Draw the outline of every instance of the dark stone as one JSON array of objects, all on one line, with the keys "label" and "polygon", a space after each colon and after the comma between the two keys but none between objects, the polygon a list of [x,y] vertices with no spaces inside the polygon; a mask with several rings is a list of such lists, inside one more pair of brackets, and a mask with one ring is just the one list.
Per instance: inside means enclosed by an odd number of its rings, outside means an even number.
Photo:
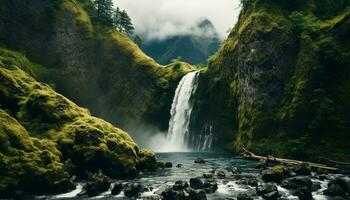
[{"label": "dark stone", "polygon": [[239,169],[235,167],[233,167],[229,170],[234,174],[238,174],[241,173]]},{"label": "dark stone", "polygon": [[188,192],[189,196],[188,196],[189,198],[187,199],[192,200],[207,200],[205,191],[203,190],[194,190],[190,188],[185,191]]},{"label": "dark stone", "polygon": [[63,193],[71,191],[75,189],[76,187],[75,183],[73,181],[74,179],[65,178],[59,181],[54,182],[53,185],[53,191],[51,192],[56,193]]},{"label": "dark stone", "polygon": [[272,183],[264,183],[266,184],[259,185],[256,187],[256,191],[258,195],[263,195],[268,193],[275,192],[277,191],[278,193],[278,190],[276,185]]},{"label": "dark stone", "polygon": [[185,194],[184,191],[176,191],[171,188],[166,188],[165,190],[161,192],[160,197],[161,195],[162,200],[186,200],[188,199]]},{"label": "dark stone", "polygon": [[237,181],[238,184],[243,185],[247,185],[255,187],[258,185],[258,182],[255,177],[244,177]]},{"label": "dark stone", "polygon": [[204,182],[203,187],[206,193],[209,194],[216,192],[216,191],[218,188],[218,184],[214,181],[205,181],[205,184]]},{"label": "dark stone", "polygon": [[172,168],[173,166],[174,165],[170,162],[166,162],[165,164],[165,168]]},{"label": "dark stone", "polygon": [[181,164],[177,164],[176,167],[178,168],[182,168],[184,166]]},{"label": "dark stone", "polygon": [[163,168],[161,169],[165,168],[165,164],[162,162],[158,161],[157,163],[157,167],[159,168]]},{"label": "dark stone", "polygon": [[275,170],[269,169],[271,170],[263,170],[262,173],[262,179],[266,182],[274,182],[278,183],[284,179],[284,173],[280,171],[276,170]]},{"label": "dark stone", "polygon": [[128,184],[124,189],[125,196],[130,197],[138,197],[143,190],[143,188],[140,184],[136,183],[131,183],[133,184]]},{"label": "dark stone", "polygon": [[305,187],[309,189],[307,190],[311,190],[312,188],[312,184],[313,184],[310,178],[308,177],[301,176],[297,176],[295,177],[287,178],[281,182],[281,186],[288,189],[297,189],[301,187]]},{"label": "dark stone", "polygon": [[194,162],[196,163],[203,164],[207,162],[207,161],[202,158],[198,157],[200,158],[197,158]]},{"label": "dark stone", "polygon": [[279,198],[280,196],[279,192],[277,191],[272,191],[274,192],[270,192],[263,195],[262,197],[267,200],[275,200]]},{"label": "dark stone", "polygon": [[328,183],[328,187],[324,192],[325,195],[334,196],[338,196],[345,195],[348,191],[350,189],[346,180],[342,178],[335,178]]},{"label": "dark stone", "polygon": [[247,194],[245,193],[240,193],[239,195],[238,193],[237,200],[252,200],[254,199]]},{"label": "dark stone", "polygon": [[139,159],[137,165],[137,170],[140,171],[155,171],[158,167],[158,165],[155,154],[153,151],[147,150],[141,150],[139,153]]},{"label": "dark stone", "polygon": [[184,190],[185,188],[189,187],[189,184],[185,181],[176,181],[174,185],[173,184],[173,189],[176,191]]},{"label": "dark stone", "polygon": [[297,165],[293,167],[293,170],[296,174],[306,176],[311,175],[311,168],[308,164],[304,163],[299,164],[301,165]]},{"label": "dark stone", "polygon": [[298,196],[299,198],[299,200],[312,200],[313,198],[312,199],[312,194],[310,188],[305,186],[303,187],[299,187],[299,188],[295,190],[294,195]]},{"label": "dark stone", "polygon": [[92,176],[92,178],[91,181],[87,182],[85,186],[84,185],[84,190],[85,190],[87,195],[90,196],[96,196],[103,192],[107,191],[109,188],[111,183],[108,177],[103,174],[100,172],[99,172]]},{"label": "dark stone", "polygon": [[317,191],[321,189],[321,183],[319,182],[313,182],[312,185],[312,191]]},{"label": "dark stone", "polygon": [[190,187],[194,189],[203,189],[203,181],[199,178],[191,178],[190,181]]},{"label": "dark stone", "polygon": [[113,195],[117,195],[121,192],[123,188],[123,184],[119,183],[116,183],[113,187],[111,191],[112,196]]},{"label": "dark stone", "polygon": [[217,174],[218,177],[221,178],[225,178],[226,176],[226,175],[224,171],[218,171]]}]

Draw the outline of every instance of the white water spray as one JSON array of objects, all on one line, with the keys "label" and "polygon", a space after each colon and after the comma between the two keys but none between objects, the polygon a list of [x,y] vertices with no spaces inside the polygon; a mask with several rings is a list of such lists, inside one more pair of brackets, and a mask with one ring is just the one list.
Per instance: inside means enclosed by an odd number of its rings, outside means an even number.
[{"label": "white water spray", "polygon": [[195,71],[187,74],[182,79],[177,87],[170,112],[171,116],[169,123],[169,127],[168,132],[167,139],[169,143],[167,149],[168,151],[173,152],[179,152],[188,151],[192,150],[188,146],[187,139],[189,135],[189,125],[192,111],[192,107],[191,98],[197,90],[198,82],[199,71]]}]

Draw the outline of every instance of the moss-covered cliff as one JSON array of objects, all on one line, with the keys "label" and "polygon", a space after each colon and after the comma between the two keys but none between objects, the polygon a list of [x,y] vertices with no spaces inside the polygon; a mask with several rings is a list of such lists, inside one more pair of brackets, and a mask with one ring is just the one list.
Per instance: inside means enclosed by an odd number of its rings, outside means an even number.
[{"label": "moss-covered cliff", "polygon": [[22,54],[0,48],[0,180],[0,198],[13,194],[14,190],[19,190],[30,193],[37,193],[55,191],[55,182],[62,180],[65,169],[63,163],[69,160],[77,167],[74,173],[78,175],[86,170],[93,172],[100,170],[111,177],[127,177],[137,174],[136,167],[139,157],[139,150],[128,134],[105,121],[91,116],[88,110],[79,107],[74,103],[56,92],[46,84],[38,82],[28,74],[34,73],[30,70],[44,68],[28,61]]},{"label": "moss-covered cliff", "polygon": [[[212,111],[210,115],[202,115],[202,121],[211,120],[215,121],[215,132],[219,133],[218,138],[218,144],[239,151],[244,147],[263,153],[306,158],[327,157],[349,159],[350,116],[348,111],[350,107],[350,51],[349,30],[350,16],[349,0],[326,1],[303,1],[244,0],[242,4],[242,9],[238,22],[217,54],[211,59],[208,71],[203,73],[199,87],[198,102],[205,106],[197,108],[197,113],[205,113],[208,109]],[[228,144],[227,137],[231,137],[232,143]]]},{"label": "moss-covered cliff", "polygon": [[[140,123],[146,122],[165,129],[170,117],[168,113],[170,109],[169,102],[164,102],[162,97],[172,95],[173,91],[168,86],[172,84],[165,77],[166,70],[152,59],[143,53],[136,44],[131,41],[128,37],[116,31],[111,27],[105,26],[95,19],[96,11],[91,0],[52,0],[48,1],[36,0],[4,0],[0,6],[0,44],[12,49],[22,52],[31,60],[45,67],[41,68],[32,68],[34,75],[41,81],[48,83],[61,93],[80,105],[89,108],[93,114],[103,118],[127,130]],[[160,110],[167,110],[167,114],[159,113]]]}]

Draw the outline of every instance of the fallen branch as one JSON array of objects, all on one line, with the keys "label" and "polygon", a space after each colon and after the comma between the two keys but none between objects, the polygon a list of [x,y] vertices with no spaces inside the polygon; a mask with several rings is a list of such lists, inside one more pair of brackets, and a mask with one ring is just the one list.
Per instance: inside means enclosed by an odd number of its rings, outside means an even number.
[{"label": "fallen branch", "polygon": [[243,151],[240,156],[246,159],[250,159],[254,160],[263,161],[265,160],[269,162],[285,164],[291,165],[295,165],[306,164],[313,168],[323,169],[331,171],[338,171],[338,168],[332,167],[326,166],[328,165],[314,163],[310,162],[306,162],[297,160],[288,159],[278,158],[273,156],[267,155],[269,156],[260,156],[253,153],[243,148]]}]

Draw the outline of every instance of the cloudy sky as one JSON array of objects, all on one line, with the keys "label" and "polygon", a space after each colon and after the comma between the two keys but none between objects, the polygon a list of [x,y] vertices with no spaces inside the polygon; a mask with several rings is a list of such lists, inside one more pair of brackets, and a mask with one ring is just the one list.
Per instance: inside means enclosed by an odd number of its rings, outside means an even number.
[{"label": "cloudy sky", "polygon": [[237,20],[240,9],[239,8],[240,0],[114,0],[114,4],[122,9],[126,10],[132,19],[137,33],[143,35],[144,39],[163,39],[169,36],[181,34],[186,34],[190,32],[192,27],[202,19],[207,18],[213,23],[222,39],[226,38],[227,30],[233,27]]}]

